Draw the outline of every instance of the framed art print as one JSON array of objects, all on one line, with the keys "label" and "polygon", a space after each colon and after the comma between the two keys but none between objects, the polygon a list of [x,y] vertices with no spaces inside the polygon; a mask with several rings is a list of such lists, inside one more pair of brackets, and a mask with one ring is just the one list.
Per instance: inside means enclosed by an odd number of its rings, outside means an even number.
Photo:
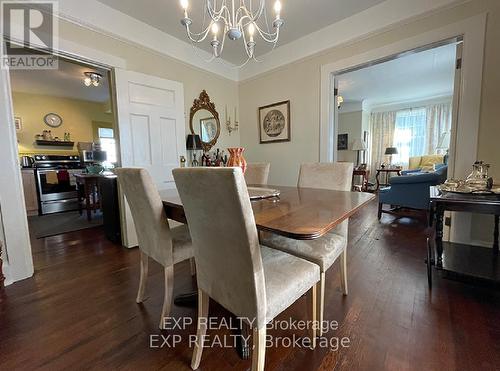
[{"label": "framed art print", "polygon": [[347,150],[348,148],[348,134],[339,134],[338,137],[337,149],[340,150]]},{"label": "framed art print", "polygon": [[290,119],[290,100],[276,103],[261,107],[259,107],[259,128],[260,144],[290,141],[291,140]]}]

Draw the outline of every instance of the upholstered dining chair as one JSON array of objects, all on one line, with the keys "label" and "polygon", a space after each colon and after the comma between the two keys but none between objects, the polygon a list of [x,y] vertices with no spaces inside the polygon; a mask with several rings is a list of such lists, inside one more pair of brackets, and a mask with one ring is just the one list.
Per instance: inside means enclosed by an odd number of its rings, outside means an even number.
[{"label": "upholstered dining chair", "polygon": [[160,328],[164,328],[164,318],[170,314],[173,293],[174,275],[174,264],[192,258],[193,252],[189,231],[186,225],[170,228],[159,193],[148,172],[140,168],[116,168],[115,172],[118,177],[118,182],[126,197],[134,222],[140,249],[140,282],[136,302],[140,303],[144,300],[148,273],[148,264],[150,257],[164,267],[165,287],[165,295],[160,320]]},{"label": "upholstered dining chair", "polygon": [[[174,177],[183,205],[192,238],[197,272],[198,292],[198,329],[191,367],[196,370],[200,364],[207,321],[209,298],[211,298],[240,318],[248,318],[252,328],[254,348],[252,359],[252,370],[264,370],[266,324],[311,289],[311,301],[312,322],[316,325],[311,327],[311,347],[315,346],[316,326],[318,326],[316,315],[316,287],[320,277],[320,271],[317,265],[283,252],[260,245],[255,221],[244,177],[240,168],[182,168],[173,170]],[[210,196],[206,198],[206,189],[214,189]]]},{"label": "upholstered dining chair", "polygon": [[[325,273],[340,256],[341,287],[344,295],[348,294],[346,265],[347,261],[346,250],[348,239],[348,219],[341,223],[334,229],[320,238],[312,240],[296,240],[280,236],[267,232],[261,233],[261,243],[265,245],[294,255],[319,265],[320,269],[320,282],[318,308],[320,323],[323,323],[324,311]],[[302,164],[300,168],[298,183],[298,187],[305,188],[315,188],[344,191],[351,191],[352,181],[353,163],[324,163]],[[323,335],[320,325],[319,336]]]},{"label": "upholstered dining chair", "polygon": [[267,185],[268,181],[270,167],[270,163],[248,163],[245,173],[245,180],[247,184],[263,185]]}]

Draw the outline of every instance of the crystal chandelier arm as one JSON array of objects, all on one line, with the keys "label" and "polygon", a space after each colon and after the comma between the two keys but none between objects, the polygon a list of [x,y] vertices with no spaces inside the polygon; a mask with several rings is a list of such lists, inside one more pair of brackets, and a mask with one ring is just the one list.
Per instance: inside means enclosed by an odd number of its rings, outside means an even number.
[{"label": "crystal chandelier arm", "polygon": [[203,42],[206,38],[211,28],[212,22],[207,26],[207,28],[206,29],[199,33],[195,33],[190,31],[190,28],[188,24],[186,26],[185,25],[188,38],[193,42],[198,43]]},{"label": "crystal chandelier arm", "polygon": [[229,10],[227,6],[226,5],[226,1],[224,0],[222,2],[221,8],[217,12],[216,7],[216,1],[214,1],[213,5],[211,0],[206,0],[206,5],[209,15],[214,22],[218,22],[222,19],[223,20],[225,24],[230,24],[231,19],[231,15]]},{"label": "crystal chandelier arm", "polygon": [[276,43],[279,38],[279,28],[276,29],[276,32],[272,33],[269,33],[263,30],[259,27],[255,27],[260,36],[267,42],[270,43]]},{"label": "crystal chandelier arm", "polygon": [[259,8],[255,14],[252,14],[247,8],[243,0],[240,0],[240,6],[237,11],[237,14],[241,14],[239,19],[238,24],[241,24],[243,18],[248,18],[251,22],[255,22],[259,19],[263,12],[265,8],[265,0],[260,0]]}]

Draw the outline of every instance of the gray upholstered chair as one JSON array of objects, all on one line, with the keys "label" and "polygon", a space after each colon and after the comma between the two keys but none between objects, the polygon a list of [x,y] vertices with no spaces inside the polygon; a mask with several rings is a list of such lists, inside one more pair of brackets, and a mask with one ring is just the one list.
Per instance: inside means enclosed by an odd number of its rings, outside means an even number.
[{"label": "gray upholstered chair", "polygon": [[160,329],[164,324],[164,318],[170,314],[173,292],[174,264],[192,258],[193,252],[189,231],[186,225],[179,226],[171,229],[168,222],[159,193],[148,172],[140,168],[119,168],[114,170],[118,177],[118,182],[125,195],[131,211],[138,239],[141,256],[140,267],[140,281],[136,302],[140,303],[144,300],[148,270],[149,257],[164,266],[165,284],[165,296],[160,321]]},{"label": "gray upholstered chair", "polygon": [[247,184],[264,185],[268,183],[269,172],[270,168],[270,163],[248,163],[247,166],[244,177]]},{"label": "gray upholstered chair", "polygon": [[[348,294],[347,282],[346,259],[346,250],[348,239],[348,219],[340,224],[334,229],[322,237],[314,240],[302,241],[304,240],[295,240],[265,232],[261,234],[261,243],[265,245],[294,255],[315,263],[319,265],[321,271],[320,288],[318,305],[319,319],[321,324],[323,320],[324,311],[325,271],[340,257],[341,284],[344,295]],[[313,164],[301,164],[298,182],[298,187],[327,189],[331,190],[350,191],[352,184],[353,163],[315,163]],[[320,326],[319,333],[320,337],[322,331]]]},{"label": "gray upholstered chair", "polygon": [[[238,317],[251,319],[253,330],[254,350],[252,358],[252,370],[264,370],[266,324],[308,291],[312,290],[311,299],[312,322],[317,325],[316,310],[317,306],[316,287],[320,277],[320,271],[317,265],[283,252],[259,245],[256,225],[245,181],[240,168],[183,168],[172,171],[182,201],[192,237],[197,272],[198,294],[198,332],[191,365],[193,369],[199,368],[203,347],[202,339],[205,335],[209,298],[213,299]],[[311,346],[315,347],[316,326],[311,326]],[[210,198],[206,193],[206,189],[211,189]]]}]

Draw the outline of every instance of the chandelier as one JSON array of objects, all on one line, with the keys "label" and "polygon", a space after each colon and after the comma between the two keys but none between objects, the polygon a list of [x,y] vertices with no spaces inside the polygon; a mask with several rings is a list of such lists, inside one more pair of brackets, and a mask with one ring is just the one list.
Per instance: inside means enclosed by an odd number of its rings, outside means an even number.
[{"label": "chandelier", "polygon": [[[254,37],[257,32],[264,41],[275,46],[279,38],[279,32],[284,20],[280,17],[281,7],[281,2],[276,0],[274,4],[275,17],[270,28],[265,8],[265,0],[260,0],[258,8],[254,10],[252,0],[248,1],[244,0],[205,0],[205,4],[204,19],[201,32],[192,32],[190,28],[193,22],[188,15],[188,11],[189,5],[188,0],[180,0],[180,4],[184,11],[184,18],[181,19],[181,23],[186,29],[188,38],[194,43],[200,43],[207,39],[211,32],[211,39],[210,44],[212,48],[212,57],[210,61],[221,56],[225,45],[226,35],[231,41],[242,39],[247,57],[245,64],[252,59],[257,61],[254,54],[256,43]],[[257,24],[261,17],[265,18],[263,27]],[[208,13],[209,19],[208,25],[205,20]]]}]

